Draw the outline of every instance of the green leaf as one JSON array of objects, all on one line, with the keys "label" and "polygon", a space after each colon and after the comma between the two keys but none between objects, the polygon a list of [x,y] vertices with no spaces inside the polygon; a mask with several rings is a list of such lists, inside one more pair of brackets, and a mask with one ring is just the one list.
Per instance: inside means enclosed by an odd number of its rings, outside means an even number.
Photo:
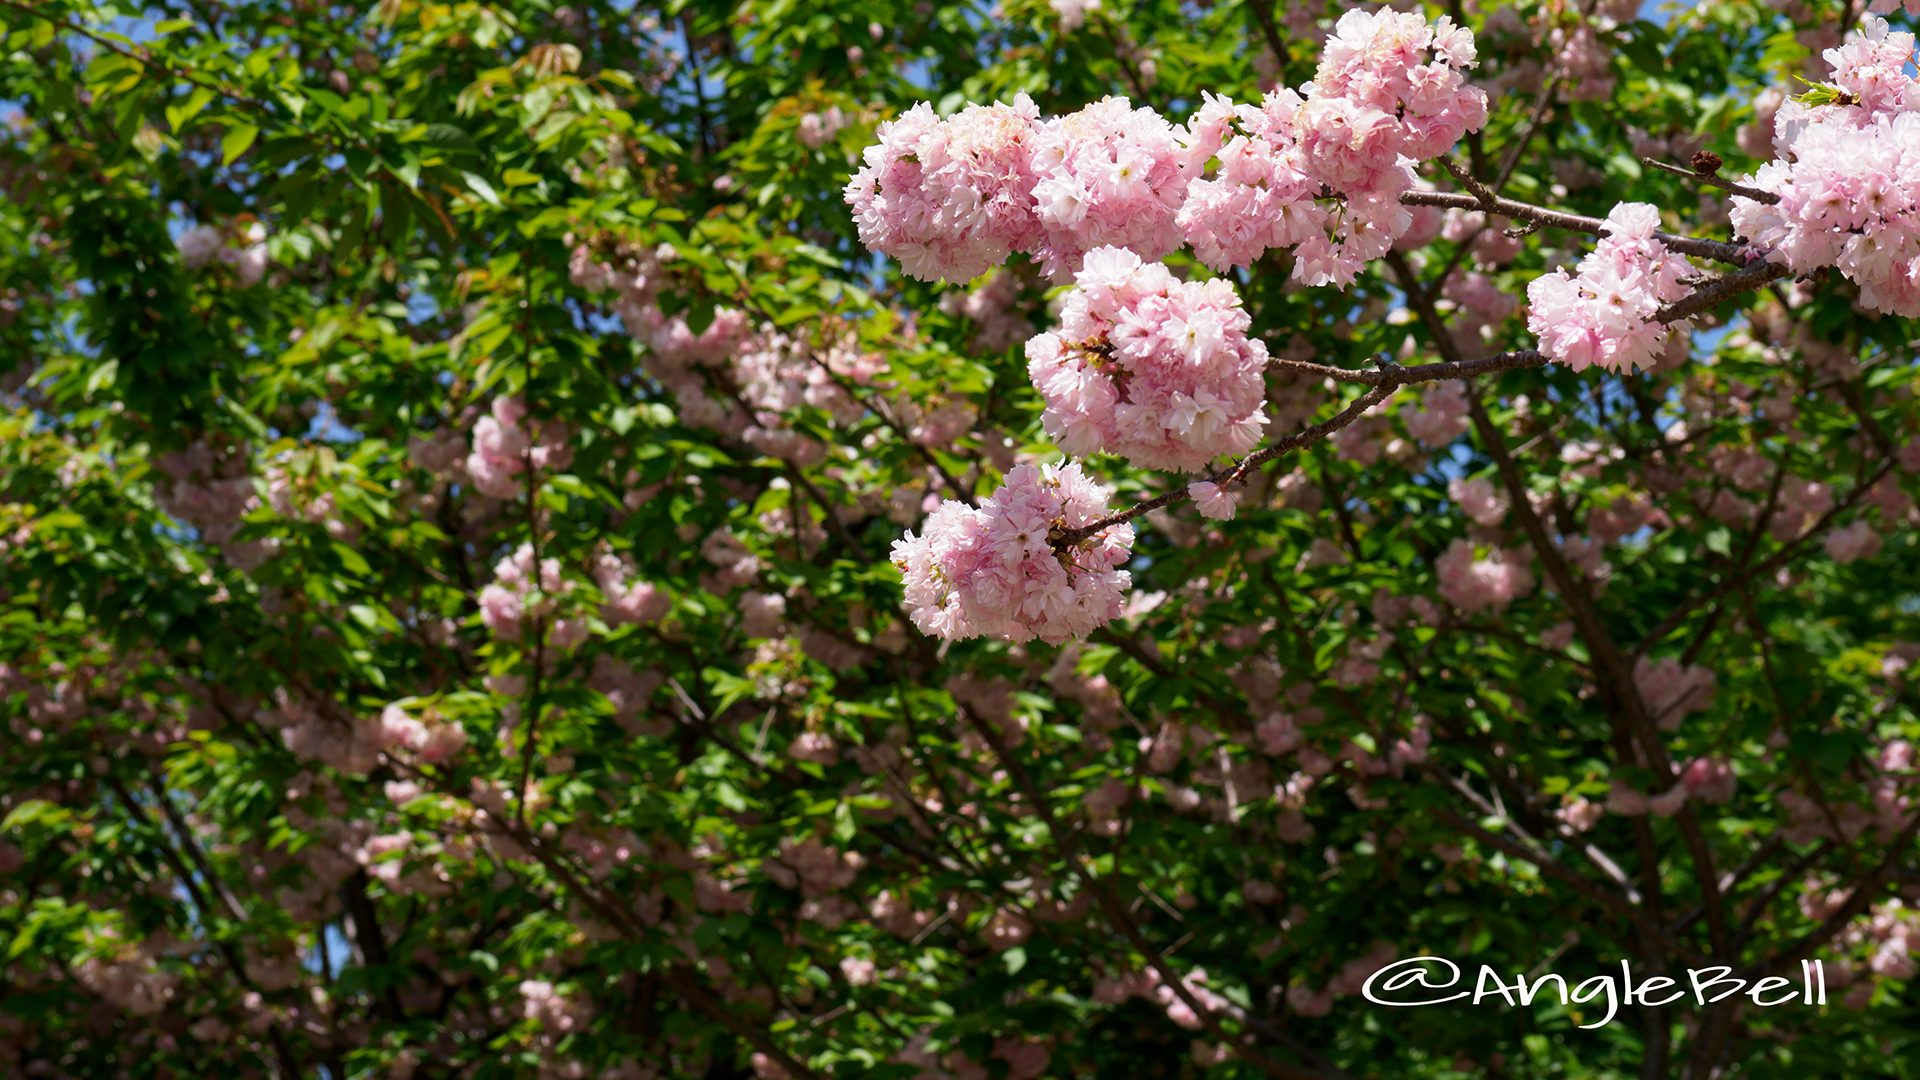
[{"label": "green leaf", "polygon": [[188,122],[214,100],[216,95],[212,89],[204,87],[195,87],[184,101],[166,108],[166,116],[170,128],[178,135]]},{"label": "green leaf", "polygon": [[113,385],[117,378],[119,369],[119,360],[108,359],[96,367],[89,375],[84,387],[84,395],[91,399],[101,391]]},{"label": "green leaf", "polygon": [[532,126],[545,117],[550,110],[559,93],[559,85],[555,82],[548,82],[526,92],[522,97],[522,126]]},{"label": "green leaf", "polygon": [[1809,90],[1791,99],[1799,103],[1812,107],[1850,103],[1853,99],[1845,90],[1838,86],[1826,83],[1809,83]]},{"label": "green leaf", "polygon": [[258,128],[249,124],[241,124],[228,127],[222,138],[223,167],[230,165],[253,145],[259,134]]},{"label": "green leaf", "polygon": [[549,114],[536,130],[533,136],[536,144],[543,146],[580,118],[576,114],[568,110],[559,110]]},{"label": "green leaf", "polygon": [[730,783],[723,781],[715,786],[714,791],[715,799],[724,807],[732,812],[739,813],[745,812],[748,804],[739,791]]},{"label": "green leaf", "polygon": [[332,547],[344,570],[355,576],[364,577],[371,573],[371,566],[362,554],[352,547],[340,541],[334,541]]},{"label": "green leaf", "polygon": [[496,207],[502,205],[500,198],[493,187],[483,178],[474,173],[463,171],[461,175],[469,187],[487,203]]},{"label": "green leaf", "polygon": [[21,826],[44,820],[52,822],[64,821],[70,812],[51,801],[40,799],[30,799],[19,803],[0,823],[0,831],[11,831]]},{"label": "green leaf", "polygon": [[1637,68],[1651,75],[1659,76],[1665,74],[1667,66],[1666,58],[1661,51],[1661,42],[1664,36],[1658,27],[1651,23],[1641,21],[1633,24],[1630,33],[1617,39],[1619,49]]}]

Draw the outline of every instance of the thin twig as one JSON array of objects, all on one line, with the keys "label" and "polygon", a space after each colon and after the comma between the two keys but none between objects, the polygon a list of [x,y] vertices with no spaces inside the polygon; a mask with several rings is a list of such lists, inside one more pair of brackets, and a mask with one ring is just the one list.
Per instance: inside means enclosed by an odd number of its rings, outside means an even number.
[{"label": "thin twig", "polygon": [[1482,375],[1545,366],[1550,359],[1538,350],[1515,350],[1468,361],[1439,362],[1410,366],[1396,366],[1360,370],[1340,368],[1304,361],[1276,358],[1269,361],[1270,370],[1332,379],[1336,381],[1371,386],[1401,386],[1436,381],[1473,378]]},{"label": "thin twig", "polygon": [[[1471,193],[1453,192],[1409,191],[1400,196],[1402,204],[1482,211],[1521,221],[1595,235],[1607,235],[1603,219],[1548,209],[1500,196],[1484,199]],[[1751,260],[1753,253],[1748,245],[1661,233],[1654,234],[1672,251],[1742,266]]]},{"label": "thin twig", "polygon": [[1710,174],[1660,161],[1650,157],[1641,157],[1641,163],[1655,169],[1729,191],[1734,194],[1768,204],[1777,204],[1780,198],[1777,194],[1727,180],[1715,174]]}]

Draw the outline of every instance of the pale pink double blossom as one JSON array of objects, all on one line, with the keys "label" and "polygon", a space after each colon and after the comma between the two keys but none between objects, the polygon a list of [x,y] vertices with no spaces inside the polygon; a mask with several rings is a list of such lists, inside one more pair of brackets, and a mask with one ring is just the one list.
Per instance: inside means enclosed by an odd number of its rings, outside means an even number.
[{"label": "pale pink double blossom", "polygon": [[[1473,35],[1444,16],[1430,24],[1421,15],[1384,10],[1347,12],[1336,25],[1314,79],[1300,90],[1276,89],[1256,107],[1209,95],[1184,129],[1123,99],[1104,99],[1068,116],[1043,120],[1024,93],[1011,104],[972,105],[943,120],[924,102],[881,128],[844,193],[865,246],[899,261],[907,275],[925,280],[968,281],[1018,251],[1034,255],[1054,281],[1070,280],[1089,251],[1108,245],[1128,247],[1144,259],[1159,259],[1184,241],[1211,268],[1249,264],[1270,248],[1296,248],[1295,276],[1305,284],[1349,284],[1367,261],[1384,255],[1414,224],[1399,198],[1414,185],[1413,163],[1439,156],[1488,117],[1485,92],[1464,80],[1477,58]],[[1202,172],[1216,156],[1219,169],[1208,179]]]},{"label": "pale pink double blossom", "polygon": [[1266,346],[1246,333],[1251,323],[1229,281],[1182,282],[1160,263],[1146,263],[1130,249],[1107,247],[1091,251],[1061,309],[1059,330],[1035,336],[1027,345],[1028,374],[1048,405],[1042,419],[1048,433],[1070,456],[1109,451],[1143,467],[1198,471],[1219,457],[1244,453],[1255,445],[1264,426]]},{"label": "pale pink double blossom", "polygon": [[1776,204],[1739,196],[1732,198],[1731,220],[1738,232],[1799,275],[1834,266],[1858,286],[1863,307],[1906,317],[1920,316],[1920,82],[1906,73],[1916,50],[1914,34],[1892,31],[1883,18],[1863,17],[1859,34],[1823,54],[1841,96],[1825,104],[1785,101],[1773,118],[1775,158],[1742,183],[1777,194]]},{"label": "pale pink double blossom", "polygon": [[1013,641],[1041,640],[1057,644],[1087,633],[1121,614],[1131,575],[1119,568],[1129,559],[1134,533],[1130,524],[1112,525],[1071,546],[1055,547],[1054,532],[1088,525],[1107,514],[1108,491],[1085,476],[1075,463],[1058,466],[1020,466],[1008,475],[1003,487],[976,509],[954,500],[945,502],[927,519],[919,536],[910,531],[893,545],[892,560],[904,577],[906,607],[913,622],[923,633],[950,639],[990,636]]},{"label": "pale pink double blossom", "polygon": [[494,399],[489,414],[480,418],[473,429],[473,449],[467,460],[467,471],[477,491],[495,498],[510,498],[527,490],[525,475],[529,467],[537,472],[567,467],[571,460],[571,450],[568,444],[569,433],[559,425],[528,421],[526,405],[519,398],[503,396]]},{"label": "pale pink double blossom", "polygon": [[1184,236],[1202,262],[1217,270],[1251,263],[1273,248],[1295,248],[1294,277],[1305,284],[1347,286],[1366,262],[1384,255],[1415,226],[1414,216],[1399,200],[1414,184],[1413,163],[1443,155],[1465,132],[1479,129],[1488,116],[1485,92],[1466,83],[1464,72],[1478,60],[1472,34],[1443,17],[1430,25],[1418,14],[1348,11],[1336,25],[1313,81],[1298,91],[1276,88],[1258,105],[1241,105],[1210,95],[1188,125],[1195,153],[1219,158],[1214,176],[1194,181],[1179,217]]},{"label": "pale pink double blossom", "polygon": [[1685,340],[1672,323],[1658,320],[1661,308],[1688,295],[1689,264],[1655,236],[1659,223],[1658,211],[1647,203],[1625,203],[1615,206],[1604,222],[1607,233],[1580,262],[1576,275],[1563,270],[1537,278],[1528,287],[1528,327],[1540,340],[1541,347],[1553,360],[1578,372],[1594,365],[1616,373],[1651,369]]},{"label": "pale pink double blossom", "polygon": [[1501,612],[1516,599],[1533,588],[1534,581],[1525,553],[1496,549],[1480,556],[1471,540],[1455,539],[1436,562],[1439,594],[1462,613]]}]

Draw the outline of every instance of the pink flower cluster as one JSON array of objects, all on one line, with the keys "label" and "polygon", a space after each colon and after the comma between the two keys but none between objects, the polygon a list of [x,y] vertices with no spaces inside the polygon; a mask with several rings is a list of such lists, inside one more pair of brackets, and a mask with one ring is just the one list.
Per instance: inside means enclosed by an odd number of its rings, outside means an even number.
[{"label": "pink flower cluster", "polygon": [[1824,549],[1835,562],[1844,564],[1863,559],[1871,559],[1879,553],[1882,543],[1881,539],[1866,519],[1859,519],[1845,527],[1829,533],[1823,542]]},{"label": "pink flower cluster", "polygon": [[[1866,803],[1815,798],[1790,790],[1780,792],[1778,800],[1788,819],[1782,834],[1790,843],[1802,844],[1825,838],[1849,842],[1872,831],[1883,842],[1891,842],[1912,819],[1916,756],[1915,747],[1907,741],[1895,739],[1880,744],[1878,755],[1878,773],[1867,784],[1869,799]],[[1905,656],[1897,659],[1904,666]]]},{"label": "pink flower cluster", "polygon": [[691,374],[695,368],[719,366],[752,330],[745,312],[731,308],[717,309],[706,329],[696,333],[683,314],[668,315],[656,302],[667,277],[667,265],[677,258],[677,252],[666,244],[652,250],[603,240],[577,244],[569,257],[570,282],[589,293],[613,292],[611,307],[633,337],[647,346],[646,369],[684,399],[689,387],[697,393],[704,388]]},{"label": "pink flower cluster", "polygon": [[1087,13],[1100,11],[1102,7],[1102,0],[1048,0],[1049,6],[1058,18],[1058,24],[1061,32],[1070,33],[1083,26]]},{"label": "pink flower cluster", "polygon": [[[1612,97],[1618,81],[1612,66],[1618,51],[1600,34],[1632,18],[1636,9],[1631,7],[1619,18],[1597,8],[1603,6],[1561,1],[1543,4],[1535,18],[1537,33],[1543,36],[1547,51],[1562,74],[1562,98],[1574,101],[1602,101]],[[1603,5],[1618,8],[1618,3]]]},{"label": "pink flower cluster", "polygon": [[1182,132],[1152,109],[1132,107],[1125,98],[1105,98],[1071,115],[1041,120],[1032,100],[1022,93],[1012,105],[970,106],[949,119],[937,119],[925,103],[878,129],[879,142],[866,150],[865,164],[844,190],[863,241],[870,249],[897,258],[908,275],[925,280],[968,281],[1018,251],[1033,254],[1054,281],[1070,280],[1088,250],[1107,245],[1127,246],[1152,259],[1177,248],[1181,235],[1175,223],[1194,164]]},{"label": "pink flower cluster", "polygon": [[1306,983],[1296,983],[1287,989],[1286,999],[1289,1009],[1298,1015],[1306,1017],[1320,1017],[1330,1014],[1336,998],[1353,996],[1361,993],[1370,976],[1394,962],[1401,952],[1389,942],[1376,941],[1367,952],[1346,961],[1327,983],[1317,990]]},{"label": "pink flower cluster", "polygon": [[1612,781],[1604,809],[1618,815],[1632,817],[1644,816],[1671,817],[1689,802],[1708,804],[1725,804],[1734,797],[1738,778],[1729,762],[1718,758],[1700,757],[1688,762],[1681,770],[1679,780],[1661,794],[1649,795],[1618,779]]},{"label": "pink flower cluster", "polygon": [[1845,96],[1826,104],[1784,103],[1774,119],[1776,157],[1743,183],[1778,194],[1775,205],[1736,195],[1732,200],[1731,220],[1738,234],[1769,250],[1769,258],[1802,274],[1834,266],[1859,287],[1864,307],[1905,317],[1920,317],[1920,82],[1906,73],[1916,48],[1913,34],[1891,32],[1885,20],[1867,15],[1858,36],[1822,54],[1832,67],[1833,82]]},{"label": "pink flower cluster", "polygon": [[1578,834],[1587,832],[1597,825],[1604,815],[1606,808],[1604,804],[1591,801],[1581,797],[1576,796],[1554,811],[1554,815],[1570,832]]},{"label": "pink flower cluster", "polygon": [[197,269],[217,260],[233,270],[235,281],[242,287],[249,287],[261,281],[269,264],[266,227],[258,221],[251,221],[243,227],[224,228],[203,224],[184,230],[176,240],[182,264],[191,269]]},{"label": "pink flower cluster", "polygon": [[854,852],[844,852],[824,844],[816,837],[810,836],[799,842],[786,838],[780,839],[777,857],[768,859],[761,866],[769,879],[784,888],[796,890],[809,898],[817,898],[852,885],[865,863],[864,857]]},{"label": "pink flower cluster", "polygon": [[1455,539],[1437,561],[1438,590],[1443,599],[1465,614],[1502,611],[1517,598],[1532,589],[1534,580],[1525,555],[1521,553],[1496,549],[1484,557],[1478,556],[1474,543],[1465,539]]},{"label": "pink flower cluster", "polygon": [[1699,757],[1690,762],[1682,769],[1681,784],[1692,800],[1713,804],[1724,804],[1732,799],[1737,785],[1737,777],[1730,763],[1720,758]]},{"label": "pink flower cluster", "polygon": [[1103,247],[1127,247],[1146,259],[1157,259],[1179,247],[1181,235],[1175,221],[1189,188],[1190,159],[1182,133],[1152,109],[1131,107],[1127,99],[1108,97],[1068,116],[1049,119],[1042,126],[1034,143],[1032,167],[1036,182],[1032,192],[1041,229],[1034,251],[1044,272],[1057,283],[1072,279],[1089,251]]},{"label": "pink flower cluster", "polygon": [[162,453],[155,458],[155,503],[165,513],[194,528],[208,543],[225,545],[232,541],[244,516],[259,504],[248,446],[203,439],[181,450]]},{"label": "pink flower cluster", "polygon": [[596,657],[586,682],[587,687],[604,696],[613,709],[613,718],[616,725],[633,737],[658,737],[670,730],[671,722],[649,713],[650,698],[665,683],[665,677],[655,670],[637,671],[631,666],[603,652]]},{"label": "pink flower cluster", "polygon": [[490,414],[479,419],[473,430],[473,449],[467,460],[467,471],[477,491],[495,498],[510,498],[524,493],[526,481],[522,478],[529,465],[538,470],[565,468],[571,462],[571,450],[567,443],[569,435],[561,426],[542,423],[528,424],[526,405],[516,397],[499,397],[493,401]]},{"label": "pink flower cluster", "polygon": [[768,325],[755,326],[742,310],[717,308],[709,325],[696,334],[684,313],[666,314],[657,301],[676,253],[666,246],[652,251],[602,240],[576,246],[570,259],[570,279],[588,292],[613,291],[612,308],[632,335],[645,346],[642,365],[676,399],[680,421],[741,439],[764,453],[800,465],[818,464],[827,454],[826,444],[789,423],[786,413],[803,405],[821,409],[842,426],[858,420],[866,410],[844,384],[868,386],[886,366],[881,356],[861,349],[850,331],[818,343],[779,332]]},{"label": "pink flower cluster", "polygon": [[603,552],[596,558],[591,573],[604,598],[603,616],[609,624],[642,624],[657,621],[671,609],[671,599],[665,591],[647,582],[634,577],[635,569],[631,561],[608,552]]},{"label": "pink flower cluster", "polygon": [[1668,658],[1657,660],[1643,656],[1635,665],[1633,676],[1636,689],[1651,716],[1662,730],[1674,731],[1687,714],[1711,708],[1716,678],[1710,670]]},{"label": "pink flower cluster", "polygon": [[1062,551],[1050,539],[1056,529],[1072,529],[1092,523],[1107,513],[1108,491],[1085,476],[1075,463],[1059,466],[1019,466],[1009,473],[1002,488],[975,510],[957,501],[945,501],[928,519],[920,536],[910,532],[893,544],[892,558],[904,577],[906,605],[913,622],[923,633],[955,640],[987,635],[1012,641],[1040,640],[1057,644],[1085,634],[1120,615],[1131,576],[1119,567],[1128,560],[1135,531],[1127,524],[1109,527]]},{"label": "pink flower cluster", "polygon": [[1181,282],[1161,263],[1145,263],[1130,249],[1107,247],[1090,252],[1061,310],[1059,330],[1036,336],[1027,343],[1028,374],[1048,405],[1042,419],[1047,431],[1069,455],[1112,451],[1143,467],[1197,471],[1222,455],[1243,453],[1257,443],[1264,421],[1266,348],[1261,341],[1247,337],[1250,321],[1228,281]]},{"label": "pink flower cluster", "polygon": [[[1449,275],[1442,291],[1445,305],[1452,309],[1453,333],[1464,340],[1484,339],[1491,342],[1500,326],[1519,306],[1518,300],[1510,293],[1500,288],[1494,280],[1478,271]],[[1505,233],[1495,230],[1500,236]]]},{"label": "pink flower cluster", "polygon": [[410,749],[423,761],[434,764],[442,764],[452,759],[467,745],[467,732],[459,723],[446,721],[431,710],[422,718],[415,718],[398,704],[390,704],[381,712],[380,721],[383,743],[386,747]]},{"label": "pink flower cluster", "polygon": [[824,145],[848,125],[849,117],[836,105],[821,111],[810,111],[801,116],[795,136],[801,143],[811,149],[817,149]]},{"label": "pink flower cluster", "polygon": [[[1827,961],[1830,982],[1836,988],[1848,988],[1838,1003],[1845,1008],[1858,1010],[1870,1007],[1882,980],[1906,981],[1920,973],[1914,954],[1920,951],[1920,922],[1916,922],[1914,908],[1898,897],[1870,907],[1866,913],[1850,922],[1836,943],[1853,958]],[[1820,920],[1839,910],[1851,897],[1851,889],[1809,879],[1800,900],[1801,910],[1811,919]]]},{"label": "pink flower cluster", "polygon": [[1194,156],[1218,154],[1220,165],[1213,179],[1195,179],[1179,218],[1184,237],[1201,261],[1217,270],[1250,264],[1271,248],[1296,248],[1295,278],[1307,284],[1349,285],[1365,262],[1383,256],[1414,224],[1399,198],[1414,186],[1413,162],[1443,155],[1465,132],[1479,129],[1488,116],[1485,91],[1466,85],[1464,71],[1477,61],[1473,35],[1444,16],[1430,24],[1418,14],[1348,11],[1336,25],[1313,81],[1300,90],[1275,89],[1257,107],[1210,96],[1189,124]]},{"label": "pink flower cluster", "polygon": [[[1258,107],[1210,96],[1184,132],[1153,111],[1112,97],[1069,116],[1043,120],[1024,93],[1011,104],[973,105],[944,120],[923,103],[881,128],[844,193],[865,246],[899,260],[908,275],[923,280],[968,281],[1018,251],[1034,254],[1054,281],[1068,281],[1095,247],[1124,246],[1151,261],[1186,242],[1214,270],[1250,263],[1271,247],[1298,247],[1295,277],[1308,284],[1349,284],[1366,261],[1384,255],[1413,222],[1398,200],[1414,184],[1413,163],[1443,154],[1467,131],[1479,129],[1488,116],[1485,91],[1466,85],[1464,71],[1477,61],[1473,35],[1444,17],[1431,24],[1415,13],[1349,11],[1337,24],[1314,80],[1300,91],[1277,89]],[[1199,179],[1216,153],[1222,163],[1214,180]]]},{"label": "pink flower cluster", "polygon": [[[1102,1004],[1116,1005],[1133,998],[1149,1001],[1164,1010],[1169,1020],[1186,1030],[1201,1030],[1205,1025],[1204,1020],[1171,985],[1166,984],[1156,969],[1148,969],[1100,979],[1093,988],[1092,999]],[[1208,986],[1208,974],[1203,968],[1195,968],[1180,977],[1183,987],[1194,1001],[1215,1015],[1238,1017],[1244,1012],[1227,998]]]},{"label": "pink flower cluster", "polygon": [[877,142],[864,151],[864,166],[852,177],[843,194],[853,209],[859,237],[868,248],[899,260],[908,275],[923,280],[968,281],[1005,260],[1013,251],[1031,249],[1041,231],[1033,199],[1032,151],[1040,128],[1038,107],[1024,92],[1012,104],[970,105],[951,118],[939,119],[925,102],[877,128]]},{"label": "pink flower cluster", "polygon": [[1475,523],[1484,526],[1495,526],[1503,520],[1508,510],[1508,504],[1502,492],[1486,477],[1467,478],[1457,477],[1450,481],[1448,488],[1448,497],[1459,506],[1463,513]]},{"label": "pink flower cluster", "polygon": [[787,422],[786,413],[804,407],[820,409],[837,425],[848,426],[859,420],[867,410],[842,384],[868,386],[886,365],[879,355],[862,350],[850,334],[846,340],[823,346],[764,327],[745,342],[730,360],[727,376],[738,389],[742,407],[716,429],[739,437],[764,453],[801,465],[816,464],[826,458],[828,446]]},{"label": "pink flower cluster", "polygon": [[[552,613],[559,598],[572,590],[572,584],[563,578],[559,560],[549,557],[540,559],[536,573],[532,545],[522,544],[511,557],[502,559],[495,568],[495,580],[482,590],[478,599],[482,620],[487,629],[502,641],[519,641],[527,620]],[[552,641],[562,649],[571,648],[585,639],[588,627],[577,619],[559,618],[550,627]]]},{"label": "pink flower cluster", "polygon": [[254,718],[261,727],[278,731],[285,747],[298,758],[322,763],[347,774],[365,774],[379,766],[382,754],[406,749],[435,761],[449,760],[465,746],[466,733],[457,723],[439,722],[429,726],[391,705],[378,716],[359,716],[350,720],[328,715],[304,697],[277,690],[273,704],[257,711]]},{"label": "pink flower cluster", "polygon": [[977,287],[966,293],[951,292],[942,297],[940,308],[946,313],[965,317],[974,323],[971,345],[980,351],[996,353],[1024,341],[1034,333],[1034,326],[1018,308],[1022,280],[1014,271],[1004,269],[989,277]]},{"label": "pink flower cluster", "polygon": [[1471,424],[1465,382],[1457,380],[1431,382],[1421,398],[1418,411],[1403,411],[1401,415],[1408,434],[1427,449],[1440,449],[1463,435]]},{"label": "pink flower cluster", "polygon": [[1540,340],[1542,349],[1555,361],[1579,372],[1594,364],[1616,373],[1653,368],[1669,348],[1685,340],[1656,316],[1663,306],[1686,296],[1689,264],[1654,236],[1660,223],[1657,208],[1643,203],[1616,204],[1605,220],[1607,233],[1581,261],[1576,276],[1563,270],[1535,279],[1528,287],[1528,327]]},{"label": "pink flower cluster", "polygon": [[591,1005],[580,998],[557,989],[550,981],[529,979],[519,983],[522,1015],[544,1031],[559,1035],[583,1029],[592,1016]]},{"label": "pink flower cluster", "polygon": [[75,966],[73,974],[78,983],[110,1005],[135,1016],[153,1016],[162,1012],[179,992],[182,979],[179,974],[161,969],[157,963],[158,941],[124,949],[125,959],[117,959],[111,956],[91,956]]}]

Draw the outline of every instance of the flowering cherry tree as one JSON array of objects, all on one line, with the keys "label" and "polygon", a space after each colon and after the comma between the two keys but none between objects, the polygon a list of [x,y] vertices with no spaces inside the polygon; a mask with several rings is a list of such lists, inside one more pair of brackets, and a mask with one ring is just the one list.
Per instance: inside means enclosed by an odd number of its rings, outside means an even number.
[{"label": "flowering cherry tree", "polygon": [[[1912,0],[1520,0],[1473,5],[1070,0],[643,3],[0,0],[0,218],[0,722],[0,1075],[369,1077],[1776,1076],[1913,1074],[1920,889],[1920,558],[1911,539],[1920,469],[1920,97]],[[1661,1006],[1537,996],[1390,1010],[1363,994],[1375,973],[1419,955],[1510,973],[1795,979],[1817,960],[1831,998],[1765,1008],[1744,994]]]}]

